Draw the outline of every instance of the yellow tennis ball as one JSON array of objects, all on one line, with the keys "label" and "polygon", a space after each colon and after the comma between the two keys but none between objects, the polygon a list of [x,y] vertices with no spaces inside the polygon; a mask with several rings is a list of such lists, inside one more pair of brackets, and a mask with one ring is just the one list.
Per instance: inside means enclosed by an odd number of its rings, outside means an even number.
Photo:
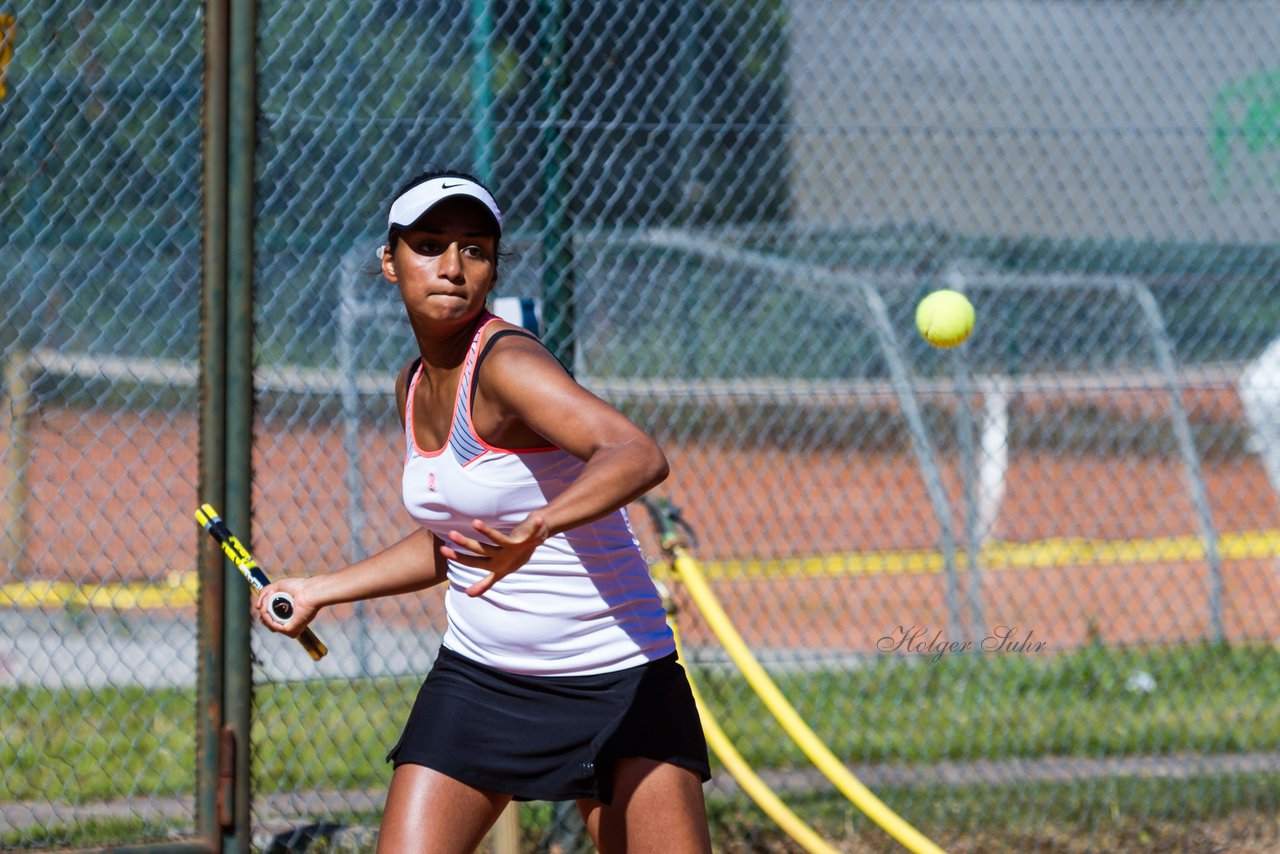
[{"label": "yellow tennis ball", "polygon": [[974,307],[962,293],[947,288],[933,292],[924,297],[917,306],[915,318],[917,327],[924,339],[934,346],[948,348],[958,345],[969,337],[975,321]]}]

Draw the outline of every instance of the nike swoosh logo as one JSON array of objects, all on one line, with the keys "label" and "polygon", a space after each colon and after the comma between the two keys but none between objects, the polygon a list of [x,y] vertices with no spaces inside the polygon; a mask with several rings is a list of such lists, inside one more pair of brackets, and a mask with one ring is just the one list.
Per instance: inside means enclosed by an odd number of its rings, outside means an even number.
[{"label": "nike swoosh logo", "polygon": [[440,184],[442,189],[450,189],[460,187],[467,186],[467,182],[453,183],[455,184],[444,183]]}]

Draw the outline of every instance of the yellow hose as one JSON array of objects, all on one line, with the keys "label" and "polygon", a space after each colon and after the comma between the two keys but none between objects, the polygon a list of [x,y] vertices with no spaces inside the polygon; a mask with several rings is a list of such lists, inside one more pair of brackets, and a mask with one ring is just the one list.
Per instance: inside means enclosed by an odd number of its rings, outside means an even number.
[{"label": "yellow hose", "polygon": [[[703,700],[690,672],[689,683],[708,743],[721,762],[742,788],[753,800],[785,833],[810,854],[839,854],[829,845],[811,828],[790,810],[756,774],[736,749]],[[664,598],[668,603],[668,621],[672,629],[680,659],[685,661],[673,609],[664,589]]]},{"label": "yellow hose", "polygon": [[850,772],[842,762],[827,748],[786,699],[744,642],[707,583],[697,562],[684,548],[676,544],[667,546],[675,571],[716,636],[753,689],[788,734],[819,769],[857,808],[914,854],[944,854],[943,850],[895,813]]}]

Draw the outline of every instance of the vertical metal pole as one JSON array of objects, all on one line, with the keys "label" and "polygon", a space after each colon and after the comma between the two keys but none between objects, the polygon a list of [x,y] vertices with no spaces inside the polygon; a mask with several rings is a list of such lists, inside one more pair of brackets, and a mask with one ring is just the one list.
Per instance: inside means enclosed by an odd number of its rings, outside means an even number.
[{"label": "vertical metal pole", "polygon": [[[360,257],[364,257],[368,249],[357,249],[347,252],[342,261],[339,286],[338,341],[338,356],[341,379],[340,395],[343,427],[343,443],[347,458],[345,478],[348,507],[347,515],[349,532],[347,559],[350,564],[369,556],[363,541],[366,526],[361,468],[361,452],[360,429],[362,417],[356,373],[355,340],[358,324],[359,305],[354,291]],[[360,675],[369,676],[369,644],[365,602],[354,602],[356,631],[355,648]]]},{"label": "vertical metal pole", "polygon": [[[541,91],[542,137],[542,206],[541,239],[544,340],[549,350],[571,370],[576,370],[575,357],[572,255],[573,251],[568,225],[563,172],[563,139],[565,68],[564,0],[539,0],[539,49],[544,77]],[[575,850],[582,826],[577,810],[567,801],[554,803],[551,845],[565,851]]]},{"label": "vertical metal pole", "polygon": [[1157,364],[1166,381],[1175,436],[1183,459],[1193,506],[1198,518],[1210,572],[1208,596],[1213,639],[1220,642],[1225,636],[1223,616],[1223,581],[1218,536],[1213,520],[1208,494],[1192,432],[1177,383],[1177,366],[1173,351],[1158,303],[1149,289],[1140,282],[1126,280],[1122,285],[1131,292],[1141,309],[1149,327],[1153,349]]},{"label": "vertical metal pole", "polygon": [[[201,311],[201,398],[200,409],[199,500],[225,506],[225,432],[226,218],[226,135],[228,108],[227,74],[229,10],[227,0],[205,0],[205,54],[203,120],[203,209]],[[197,538],[199,580],[197,668],[197,739],[196,814],[197,833],[213,848],[220,846],[222,831],[217,800],[219,761],[219,738],[224,716],[222,689],[225,673],[223,618],[225,578],[221,554],[193,523],[190,536]]]},{"label": "vertical metal pole", "polygon": [[[252,544],[252,451],[253,413],[254,169],[256,109],[255,52],[256,9],[254,0],[230,0],[228,149],[227,154],[227,293],[226,516],[229,526]],[[250,730],[252,694],[250,639],[250,589],[239,578],[226,587],[226,677],[224,685],[225,718],[235,736],[235,773],[233,826],[225,831],[223,843],[225,852],[250,851]]]},{"label": "vertical metal pole", "polygon": [[4,366],[3,391],[0,395],[0,435],[7,437],[6,451],[3,455],[3,484],[0,488],[0,558],[12,578],[25,580],[30,570],[27,550],[29,533],[28,516],[29,497],[27,483],[31,454],[30,421],[34,398],[32,387],[36,367],[26,349],[18,347],[8,354]]},{"label": "vertical metal pole", "polygon": [[[31,321],[40,303],[50,298],[46,288],[65,253],[57,239],[53,248],[45,233],[49,224],[45,200],[53,198],[51,174],[54,170],[39,165],[49,163],[51,151],[50,129],[57,126],[54,115],[59,102],[46,96],[42,86],[9,90],[15,116],[24,115],[18,104],[24,104],[26,116],[9,132],[16,135],[26,126],[29,168],[22,185],[27,200],[11,245],[21,248],[20,260],[10,261],[0,273],[0,289],[18,294],[17,305],[7,305],[0,321],[0,355],[4,360],[3,423],[8,443],[3,462],[5,481],[0,499],[0,560],[13,576],[24,577],[30,570],[28,549],[29,525],[27,480],[30,462],[29,418],[35,402],[32,386],[41,367],[33,361],[34,352],[47,338],[48,330]],[[16,16],[0,16],[9,18],[7,33],[0,33],[0,40],[8,39],[6,60],[11,61],[19,26]],[[54,21],[63,10],[53,3],[48,13]]]},{"label": "vertical metal pole", "polygon": [[[674,33],[679,33],[677,60],[681,90],[679,94],[679,124],[674,136],[677,141],[677,158],[674,170],[678,183],[679,201],[674,223],[685,228],[693,228],[698,221],[702,194],[698,189],[697,178],[701,152],[695,149],[704,139],[694,125],[702,107],[701,95],[705,78],[700,75],[699,61],[702,38],[701,16],[706,8],[699,0],[682,0],[678,7]],[[679,346],[678,355],[690,376],[699,376],[707,360],[706,353],[713,351],[706,346],[706,323],[679,323],[673,334]],[[684,287],[676,289],[675,299],[679,316],[692,318],[699,316],[699,305],[705,297],[701,289]]]},{"label": "vertical metal pole", "polygon": [[565,65],[564,0],[540,0],[540,20],[539,39],[544,77],[541,95],[543,120],[542,147],[543,192],[542,197],[542,258],[543,308],[546,327],[545,341],[548,349],[570,368],[575,366],[573,283],[573,250],[563,170],[565,159],[563,136],[565,116]]},{"label": "vertical metal pole", "polygon": [[492,50],[492,42],[494,27],[492,0],[471,0],[472,23],[471,38],[473,55],[472,70],[473,107],[475,147],[475,168],[477,176],[486,182],[491,182],[493,169],[494,132],[493,119],[495,95],[493,87],[494,64]]},{"label": "vertical metal pole", "polygon": [[953,368],[956,384],[957,410],[957,433],[965,519],[964,530],[969,621],[968,638],[973,641],[977,650],[988,633],[984,626],[982,587],[981,548],[983,544],[982,518],[979,509],[982,488],[974,412],[977,396],[965,345],[960,345],[954,353]]},{"label": "vertical metal pole", "polygon": [[[28,87],[32,92],[11,90],[6,97],[13,97],[14,115],[23,115],[17,104],[26,104],[29,154],[24,186],[27,201],[13,245],[21,248],[21,261],[10,261],[0,273],[0,287],[10,294],[10,282],[19,294],[17,305],[7,305],[0,321],[0,356],[4,361],[3,390],[1,394],[0,432],[7,440],[6,452],[2,456],[4,484],[0,485],[0,563],[14,577],[25,578],[30,570],[28,550],[29,527],[27,478],[30,464],[30,444],[29,421],[34,402],[32,384],[39,368],[31,359],[39,339],[38,324],[29,323],[36,304],[33,293],[44,299],[45,268],[55,262],[44,234],[49,219],[44,214],[44,199],[52,197],[49,169],[35,167],[48,161],[50,149],[48,134],[52,116],[43,114],[53,108],[39,87]],[[1,62],[11,62],[19,25],[15,15],[0,15]],[[0,65],[0,81],[6,69]]]},{"label": "vertical metal pole", "polygon": [[[929,436],[915,393],[910,371],[898,345],[895,329],[881,294],[867,282],[855,278],[855,286],[861,293],[879,343],[889,369],[890,376],[913,439],[912,447],[939,524],[945,579],[945,601],[949,619],[948,634],[958,636],[965,630],[959,600],[959,587],[956,563],[956,540],[950,507],[937,462],[937,452]],[[840,275],[817,268],[818,273],[840,282]]]},{"label": "vertical metal pole", "polygon": [[693,0],[680,0],[674,29],[679,38],[676,64],[679,75],[679,123],[673,134],[677,149],[675,171],[679,196],[675,221],[684,226],[691,226],[696,217],[697,208],[693,193],[694,176],[690,174],[690,166],[700,160],[694,146],[698,138],[693,131],[694,121],[701,106],[701,84],[705,82],[699,73],[700,41],[701,34],[699,25],[701,5]]},{"label": "vertical metal pole", "polygon": [[[976,529],[979,548],[993,536],[1007,485],[1010,451],[1009,438],[1009,390],[1005,381],[997,376],[986,376],[976,383],[976,393],[981,395],[982,407],[981,428],[978,432],[978,447]],[[971,606],[976,609],[972,619],[981,626],[985,626],[984,604],[980,598]],[[974,582],[980,595],[983,589],[982,567],[971,567]]]},{"label": "vertical metal pole", "polygon": [[[957,443],[959,454],[959,471],[964,508],[964,535],[969,615],[968,636],[977,650],[987,633],[983,626],[984,620],[982,602],[980,552],[982,544],[981,517],[979,510],[980,490],[974,407],[977,398],[966,346],[962,345],[953,352],[952,365],[957,403]],[[962,293],[965,288],[965,277],[959,270],[953,269],[946,274],[946,286]]]}]

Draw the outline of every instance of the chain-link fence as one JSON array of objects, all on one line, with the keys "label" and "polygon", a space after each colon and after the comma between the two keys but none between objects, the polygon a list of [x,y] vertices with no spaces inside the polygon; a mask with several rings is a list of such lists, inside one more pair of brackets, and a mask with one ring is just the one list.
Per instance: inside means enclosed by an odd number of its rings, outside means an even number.
[{"label": "chain-link fence", "polygon": [[194,820],[197,643],[192,524],[174,513],[196,499],[201,181],[201,14],[187,4],[20,2],[0,6],[0,211],[0,352],[4,366],[0,447],[0,516],[0,848],[84,846],[108,840],[161,839]]},{"label": "chain-link fence", "polygon": [[[682,508],[696,556],[735,626],[818,736],[901,816],[950,851],[1271,850],[1280,838],[1280,652],[1280,436],[1280,246],[1280,4],[1273,2],[925,2],[472,0],[430,4],[358,0],[346,4],[261,2],[256,11],[253,550],[272,574],[324,572],[393,542],[410,528],[396,488],[402,450],[391,382],[415,345],[373,257],[392,190],[427,165],[463,167],[492,181],[509,220],[499,295],[539,305],[542,333],[586,385],[650,429],[669,453],[673,475],[656,491]],[[18,0],[0,8],[0,285],[4,357],[0,601],[0,849],[157,842],[196,834],[200,657],[220,653],[196,632],[202,206],[201,122],[206,12],[184,4]],[[315,625],[332,652],[318,664],[283,639],[254,631],[251,818],[255,848],[298,851],[320,836],[369,841],[391,773],[384,761],[445,628],[439,592],[333,609]],[[817,773],[744,682],[662,556],[644,513],[632,520],[676,598],[689,670],[727,734],[782,798],[842,851],[889,850],[893,843]],[[707,786],[718,850],[791,850],[727,772]],[[974,337],[956,350],[932,350],[913,331],[914,303],[939,286],[964,290],[978,308]],[[535,803],[520,810],[525,850],[581,847],[577,816]]]}]

